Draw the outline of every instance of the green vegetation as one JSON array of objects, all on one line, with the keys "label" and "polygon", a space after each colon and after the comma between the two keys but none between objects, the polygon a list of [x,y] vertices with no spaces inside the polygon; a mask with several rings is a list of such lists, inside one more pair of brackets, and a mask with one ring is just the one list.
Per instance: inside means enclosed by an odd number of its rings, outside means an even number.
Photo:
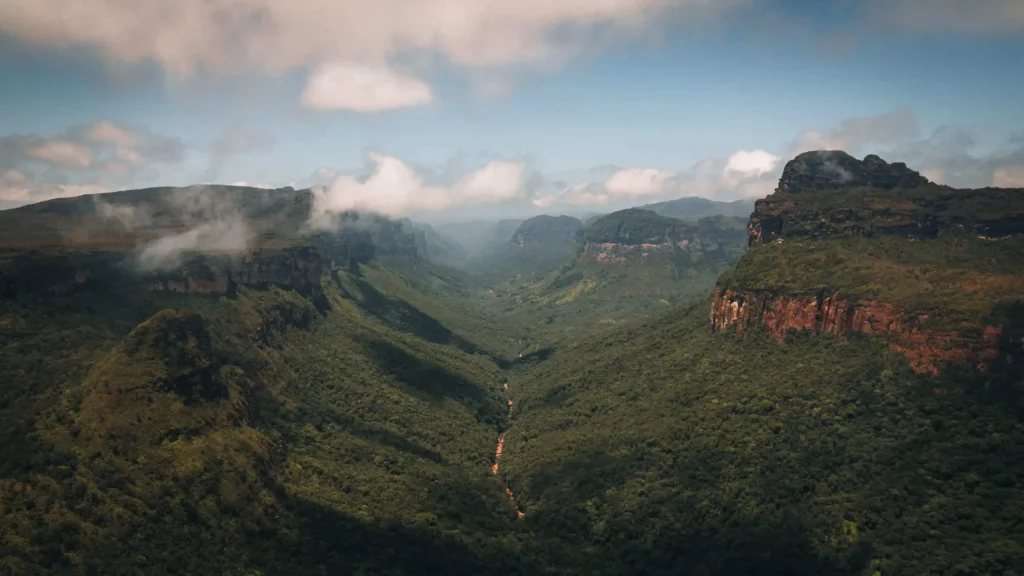
[{"label": "green vegetation", "polygon": [[583,225],[578,219],[566,216],[539,216],[526,220],[516,228],[510,239],[497,243],[489,249],[478,252],[467,269],[485,281],[496,282],[510,279],[516,282],[526,281],[551,271],[569,259],[576,250],[577,242],[577,233]]},{"label": "green vegetation", "polygon": [[762,333],[747,337],[711,334],[706,325],[707,301],[608,334],[566,345],[512,381],[516,407],[506,441],[501,475],[513,488],[531,531],[570,561],[578,574],[1000,574],[1024,568],[1024,534],[1017,528],[1024,519],[1024,440],[1022,383],[994,386],[960,372],[934,378],[915,375],[900,355],[871,340],[800,336],[782,347]]},{"label": "green vegetation", "polygon": [[364,277],[338,270],[323,284],[331,308],[322,315],[308,299],[288,290],[241,291],[234,297],[175,296],[132,289],[121,294],[113,306],[109,293],[81,290],[72,295],[4,303],[0,336],[4,372],[2,474],[0,484],[3,523],[0,562],[4,572],[23,573],[52,568],[71,573],[311,573],[511,573],[528,560],[509,552],[517,546],[515,514],[500,482],[489,473],[496,437],[506,424],[501,375],[493,359],[415,331],[429,320],[425,314],[402,326],[413,306],[373,285],[404,284],[387,270],[364,267]]},{"label": "green vegetation", "polygon": [[745,248],[746,228],[742,220],[718,216],[702,219],[695,223],[664,217],[643,209],[630,209],[603,216],[578,232],[575,255],[558,269],[530,282],[510,282],[499,286],[495,298],[483,303],[510,324],[531,335],[531,345],[540,347],[612,327],[622,322],[658,312],[705,296],[712,290],[718,275],[736,263]]},{"label": "green vegetation", "polygon": [[[371,215],[343,214],[333,232],[305,230],[310,198],[307,191],[210,188],[259,232],[245,259],[187,254],[177,268],[142,274],[131,265],[134,246],[188,227],[178,190],[134,191],[104,198],[147,214],[134,228],[100,215],[94,199],[58,200],[0,216],[0,574],[453,574],[644,575],[779,574],[797,575],[1012,574],[1024,572],[1024,392],[1019,349],[1024,328],[1022,243],[1012,195],[985,190],[948,199],[942,187],[902,188],[920,178],[902,166],[825,155],[788,165],[781,193],[757,204],[749,252],[746,221],[721,214],[688,222],[639,208],[593,219],[545,218],[461,232],[504,237],[497,252],[470,252],[439,230]],[[885,339],[789,332],[782,345],[760,331],[712,333],[708,325],[709,296],[717,280],[722,287],[760,293],[813,295],[828,292],[920,310],[943,310],[945,320],[984,322],[1004,327],[999,371],[949,364],[938,374],[917,374]],[[37,227],[27,237],[3,228],[5,221]],[[477,270],[476,265],[500,252],[508,256]]]},{"label": "green vegetation", "polygon": [[728,202],[715,201],[697,197],[685,197],[679,199],[649,204],[642,207],[646,209],[667,217],[693,221],[712,216],[720,216],[741,218],[745,222],[749,217],[754,208],[753,200],[744,199]]},{"label": "green vegetation", "polygon": [[932,239],[912,239],[889,235],[869,237],[836,237],[823,240],[803,239],[787,239],[781,244],[766,245],[753,249],[740,261],[735,270],[723,276],[720,282],[723,287],[741,291],[766,291],[774,293],[800,294],[837,293],[846,298],[890,303],[908,310],[943,310],[951,321],[983,321],[1002,324],[1005,319],[998,316],[1021,299],[1021,280],[1024,276],[1024,237],[1014,236],[997,239],[989,239],[963,233],[948,233]]}]

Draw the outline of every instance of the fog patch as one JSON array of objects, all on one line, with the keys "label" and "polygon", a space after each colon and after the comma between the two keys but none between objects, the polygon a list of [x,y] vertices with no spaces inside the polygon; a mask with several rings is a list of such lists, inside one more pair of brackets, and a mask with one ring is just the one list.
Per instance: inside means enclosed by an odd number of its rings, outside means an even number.
[{"label": "fog patch", "polygon": [[206,187],[199,186],[178,190],[168,200],[165,206],[169,218],[178,227],[187,229],[162,236],[145,244],[138,249],[136,259],[138,267],[146,272],[172,268],[180,265],[185,254],[192,252],[235,254],[249,250],[255,237],[255,231],[232,200],[210,193]]}]

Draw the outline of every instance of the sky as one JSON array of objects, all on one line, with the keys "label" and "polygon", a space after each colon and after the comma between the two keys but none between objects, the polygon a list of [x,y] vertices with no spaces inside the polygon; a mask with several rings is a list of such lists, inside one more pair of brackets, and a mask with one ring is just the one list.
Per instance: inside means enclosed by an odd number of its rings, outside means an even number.
[{"label": "sky", "polygon": [[58,197],[153,186],[207,183],[315,187],[319,211],[361,209],[437,222],[561,213],[600,212],[685,196],[730,200],[770,195],[786,162],[801,151],[832,148],[904,162],[934,181],[957,187],[1024,187],[1024,3],[1020,0],[553,0],[147,0],[0,0],[0,209]]}]

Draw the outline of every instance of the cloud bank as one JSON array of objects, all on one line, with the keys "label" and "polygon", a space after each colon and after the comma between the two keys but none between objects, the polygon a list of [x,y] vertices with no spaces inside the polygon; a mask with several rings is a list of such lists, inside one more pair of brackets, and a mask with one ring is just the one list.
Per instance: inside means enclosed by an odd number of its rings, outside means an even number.
[{"label": "cloud bank", "polygon": [[581,53],[598,49],[621,38],[641,39],[667,22],[697,23],[718,17],[753,0],[531,0],[335,0],[329,3],[318,0],[146,0],[105,0],[93,3],[76,0],[0,0],[0,30],[31,44],[56,47],[94,47],[108,60],[120,63],[156,62],[173,78],[189,78],[200,72],[219,74],[255,71],[275,75],[294,70],[313,69],[302,99],[306,105],[317,108],[371,111],[427,104],[433,99],[431,89],[421,80],[396,68],[398,62],[410,63],[424,72],[438,60],[460,69],[480,71],[528,67],[551,69]]},{"label": "cloud bank", "polygon": [[335,174],[331,184],[321,189],[315,200],[315,214],[319,216],[353,210],[371,211],[390,216],[404,216],[416,212],[434,212],[458,206],[504,202],[525,197],[524,180],[525,163],[520,162],[492,161],[449,186],[428,183],[426,177],[407,164],[396,158],[377,153],[369,153],[368,159],[374,168],[369,177],[361,179],[351,174]]}]

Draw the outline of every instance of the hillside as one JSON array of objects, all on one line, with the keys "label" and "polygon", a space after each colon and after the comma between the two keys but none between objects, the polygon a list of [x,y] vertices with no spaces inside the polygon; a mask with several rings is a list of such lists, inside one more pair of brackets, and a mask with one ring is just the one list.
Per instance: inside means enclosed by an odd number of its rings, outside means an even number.
[{"label": "hillside", "polygon": [[[465,254],[446,231],[371,214],[347,213],[316,219],[309,191],[221,187],[143,190],[47,202],[0,214],[0,573],[23,574],[607,574],[783,574],[796,575],[1009,574],[1024,572],[1024,289],[1024,190],[958,190],[933,184],[903,164],[817,151],[790,160],[774,194],[758,202],[749,220],[720,215],[685,221],[642,208],[611,213],[584,224],[573,218],[541,217],[517,223],[489,262],[466,252],[466,271],[434,261]],[[483,278],[472,273],[483,262],[492,267]]]},{"label": "hillside", "polygon": [[[1024,380],[1022,360],[1021,203],[1021,190],[955,190],[929,183],[907,167],[870,156],[862,162],[837,152],[801,155],[788,164],[775,194],[759,202],[749,224],[749,251],[720,280],[714,298],[596,336],[564,342],[530,364],[511,388],[516,408],[505,441],[504,476],[539,539],[573,557],[581,572],[628,574],[1004,574],[1024,570],[1024,483]],[[607,230],[630,229],[617,222]]]},{"label": "hillside", "polygon": [[515,412],[505,439],[502,474],[538,538],[575,563],[577,573],[640,574],[1000,574],[1024,568],[1024,542],[1017,528],[1024,519],[1024,441],[1019,394],[964,374],[918,375],[900,353],[869,339],[799,338],[781,346],[764,334],[714,334],[708,328],[706,300],[600,336],[567,343],[512,381]]},{"label": "hillside", "polygon": [[719,274],[733,265],[745,249],[746,229],[743,220],[713,216],[694,223],[661,216],[644,209],[629,209],[601,217],[579,231],[576,238],[574,255],[556,270],[535,281],[499,293],[507,299],[504,310],[512,316],[511,321],[544,326],[541,331],[535,326],[532,331],[540,341],[541,332],[548,341],[560,339],[567,333],[585,333],[663,310],[695,298],[702,298],[711,290]]},{"label": "hillside", "polygon": [[523,220],[510,219],[498,221],[477,221],[442,224],[435,227],[437,232],[454,241],[463,248],[470,257],[489,253],[498,246],[503,246],[508,243],[516,229],[522,224]]},{"label": "hillside", "polygon": [[567,216],[553,216],[541,215],[526,220],[517,227],[508,240],[476,253],[467,270],[491,283],[504,282],[517,283],[540,276],[558,267],[573,254],[576,244],[576,234],[583,225],[578,219]]},{"label": "hillside", "polygon": [[[481,343],[473,339],[495,323],[480,314],[462,314],[448,325],[430,314],[455,317],[448,306],[465,287],[417,259],[414,237],[402,222],[352,214],[342,229],[287,237],[289,241],[211,252],[196,244],[159,268],[141,267],[139,253],[172,230],[209,225],[209,211],[189,221],[180,213],[162,214],[159,207],[173,191],[141,191],[102,198],[115,206],[152,211],[153,219],[114,237],[94,198],[58,201],[0,215],[15,222],[28,213],[53,226],[32,238],[39,248],[28,252],[6,243],[8,257],[0,280],[0,361],[5,377],[0,394],[0,571],[7,573],[255,573],[507,573],[528,562],[501,541],[515,531],[515,507],[491,472],[496,440],[507,422],[501,375],[503,334]],[[238,208],[240,190],[206,193]],[[85,221],[93,225],[88,234],[70,238],[65,232]],[[242,210],[245,226],[259,228],[259,212]],[[416,273],[396,271],[384,262],[400,263]]]},{"label": "hillside", "polygon": [[453,239],[439,232],[429,224],[421,223],[414,223],[417,236],[417,251],[421,256],[438,264],[451,268],[462,269],[466,267],[469,256],[469,251]]}]

